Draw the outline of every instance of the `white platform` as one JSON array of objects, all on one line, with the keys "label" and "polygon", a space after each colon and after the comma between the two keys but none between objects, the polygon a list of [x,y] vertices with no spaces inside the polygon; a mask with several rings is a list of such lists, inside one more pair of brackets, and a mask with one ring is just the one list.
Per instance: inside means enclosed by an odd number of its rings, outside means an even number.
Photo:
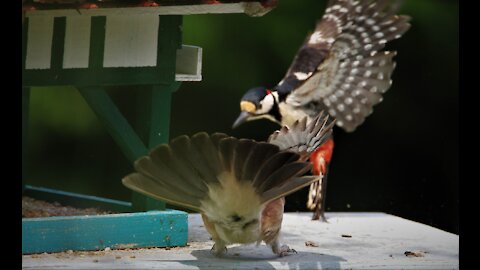
[{"label": "white platform", "polygon": [[[281,258],[276,257],[266,245],[230,246],[225,258],[216,258],[209,251],[213,244],[205,230],[200,215],[194,214],[189,216],[189,247],[163,249],[159,248],[134,250],[113,250],[102,252],[83,252],[29,255],[23,255],[22,269],[204,269],[371,269],[459,269],[459,236],[422,224],[383,213],[327,213],[328,224],[310,220],[311,213],[287,213],[284,217],[282,242],[294,249],[299,253]],[[421,257],[405,256],[406,251],[417,252]],[[306,246],[305,241],[312,241],[319,246]],[[341,235],[347,235],[352,237],[345,237]]]}]

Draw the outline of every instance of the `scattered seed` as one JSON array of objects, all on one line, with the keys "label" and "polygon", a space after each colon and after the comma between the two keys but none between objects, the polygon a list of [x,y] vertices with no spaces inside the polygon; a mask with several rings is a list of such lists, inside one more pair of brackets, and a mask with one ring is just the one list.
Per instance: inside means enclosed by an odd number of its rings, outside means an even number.
[{"label": "scattered seed", "polygon": [[317,243],[313,241],[306,241],[305,244],[307,246],[313,247],[317,247],[319,246],[318,243]]},{"label": "scattered seed", "polygon": [[424,257],[424,253],[426,252],[418,251],[417,252],[411,251],[405,251],[404,254],[405,256],[410,257]]}]

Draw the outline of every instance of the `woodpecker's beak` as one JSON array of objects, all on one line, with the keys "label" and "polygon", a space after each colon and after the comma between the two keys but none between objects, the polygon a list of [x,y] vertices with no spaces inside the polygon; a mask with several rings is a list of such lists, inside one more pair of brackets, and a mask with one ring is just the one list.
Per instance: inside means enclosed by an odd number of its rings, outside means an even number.
[{"label": "woodpecker's beak", "polygon": [[252,116],[252,114],[248,112],[244,111],[243,110],[235,121],[232,127],[232,129],[233,129],[239,126],[248,120],[248,118]]}]

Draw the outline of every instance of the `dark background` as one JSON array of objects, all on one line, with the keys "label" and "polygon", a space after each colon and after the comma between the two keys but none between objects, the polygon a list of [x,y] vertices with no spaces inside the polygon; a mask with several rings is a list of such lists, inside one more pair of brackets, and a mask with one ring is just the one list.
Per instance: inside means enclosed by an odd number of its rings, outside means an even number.
[{"label": "dark background", "polygon": [[[374,107],[374,112],[354,133],[346,133],[335,127],[335,147],[328,180],[327,211],[381,211],[434,226],[458,234],[459,132],[458,2],[443,0],[406,0],[400,13],[412,16],[412,28],[400,39],[387,44],[387,50],[397,50],[397,67],[392,76],[393,85],[385,95],[382,103]],[[256,85],[272,86],[281,80],[301,43],[323,13],[326,1],[314,0],[280,0],[278,7],[263,17],[253,18],[243,14],[199,15],[185,16],[183,43],[203,47],[203,81],[183,83],[173,97],[171,121],[171,138],[184,134],[191,135],[199,131],[224,132],[239,137],[265,140],[278,126],[265,120],[247,123],[234,131],[230,128],[239,111],[239,100],[246,89]],[[27,184],[129,201],[130,193],[120,182],[121,178],[132,171],[132,167],[76,90],[68,87],[34,88],[31,95],[28,155]],[[136,100],[139,89],[129,87],[108,90],[127,118],[135,124],[137,108],[143,105]],[[305,211],[307,188],[287,197],[286,211]]]}]

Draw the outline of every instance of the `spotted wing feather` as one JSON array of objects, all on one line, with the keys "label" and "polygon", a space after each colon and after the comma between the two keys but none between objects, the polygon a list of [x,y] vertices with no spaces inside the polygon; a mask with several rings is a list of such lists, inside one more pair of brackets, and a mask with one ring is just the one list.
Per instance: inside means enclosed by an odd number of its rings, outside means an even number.
[{"label": "spotted wing feather", "polygon": [[308,36],[304,44],[300,49],[286,76],[276,87],[284,92],[293,91],[287,98],[286,102],[297,109],[306,111],[311,115],[323,109],[337,119],[336,125],[350,132],[356,129],[372,111],[374,105],[382,101],[382,95],[391,87],[391,76],[396,64],[392,59],[396,52],[381,51],[387,42],[401,37],[410,27],[408,16],[395,15],[402,1],[391,0],[335,0],[330,1],[325,13],[312,34]]}]

